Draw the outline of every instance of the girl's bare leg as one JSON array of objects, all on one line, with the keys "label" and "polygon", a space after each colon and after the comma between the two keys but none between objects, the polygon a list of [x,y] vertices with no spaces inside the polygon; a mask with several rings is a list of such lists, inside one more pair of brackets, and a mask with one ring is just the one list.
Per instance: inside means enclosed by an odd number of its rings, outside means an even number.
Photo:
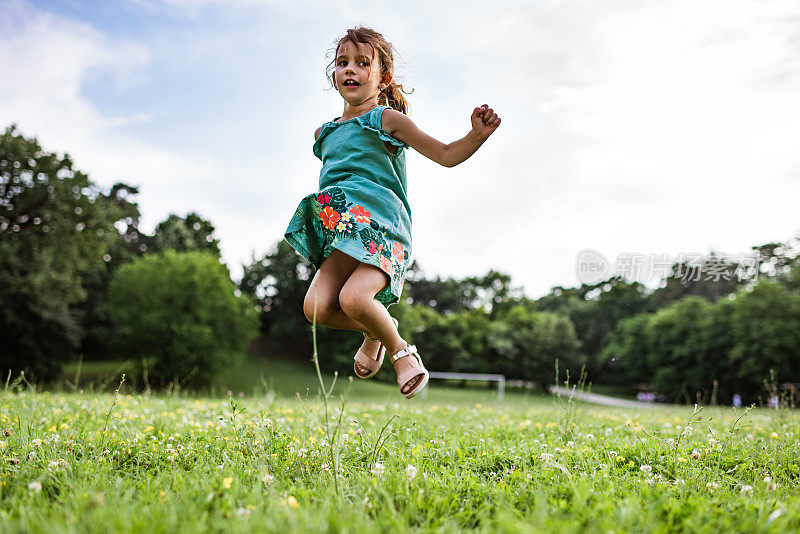
[{"label": "girl's bare leg", "polygon": [[[339,297],[340,308],[346,315],[363,325],[386,346],[387,356],[394,355],[408,345],[400,336],[385,306],[374,299],[375,295],[388,285],[388,275],[373,265],[359,263],[342,288]],[[414,367],[407,358],[401,358],[394,363],[395,371],[399,374],[405,369]],[[422,374],[409,380],[402,388],[403,393],[407,393],[421,379]],[[363,367],[359,366],[359,372],[367,372]]]},{"label": "girl's bare leg", "polygon": [[[309,321],[313,321],[314,315],[314,295],[318,298],[316,308],[316,323],[332,328],[352,330],[365,332],[376,338],[362,323],[348,316],[341,310],[339,302],[339,294],[344,284],[360,262],[338,250],[334,250],[316,272],[307,292],[303,305],[304,313]],[[360,349],[367,355],[376,358],[381,344],[379,341],[369,341],[365,339]]]}]

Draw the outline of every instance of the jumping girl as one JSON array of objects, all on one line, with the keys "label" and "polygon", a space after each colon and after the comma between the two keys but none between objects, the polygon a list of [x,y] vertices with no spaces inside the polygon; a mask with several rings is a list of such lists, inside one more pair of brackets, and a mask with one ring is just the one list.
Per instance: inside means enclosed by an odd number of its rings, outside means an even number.
[{"label": "jumping girl", "polygon": [[304,300],[303,309],[309,321],[313,321],[316,296],[316,322],[332,328],[361,331],[365,339],[355,356],[354,371],[361,378],[370,378],[378,372],[387,350],[397,375],[401,393],[407,398],[413,397],[426,386],[429,376],[414,345],[409,345],[398,333],[397,324],[386,308],[399,301],[411,255],[411,210],[408,202],[404,148],[409,146],[428,158],[446,167],[452,167],[468,159],[499,126],[500,118],[485,104],[474,109],[471,115],[472,128],[465,137],[446,145],[421,131],[407,115],[408,105],[394,79],[392,46],[377,31],[359,26],[349,30],[337,43],[333,62],[335,66],[329,80],[345,101],[342,116],[327,122],[316,130],[313,152],[323,163],[319,178],[319,191],[304,198],[297,208],[285,233],[286,240],[315,267],[315,274]]}]

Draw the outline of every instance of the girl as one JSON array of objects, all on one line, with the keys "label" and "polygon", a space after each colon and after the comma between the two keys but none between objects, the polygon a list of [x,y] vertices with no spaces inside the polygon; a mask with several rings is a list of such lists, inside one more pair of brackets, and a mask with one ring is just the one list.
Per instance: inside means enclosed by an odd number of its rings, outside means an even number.
[{"label": "girl", "polygon": [[401,93],[402,86],[393,81],[393,49],[379,32],[361,26],[350,30],[337,42],[330,81],[345,101],[342,116],[325,123],[316,130],[313,152],[324,163],[319,178],[319,192],[304,197],[285,231],[285,238],[299,253],[313,264],[316,272],[304,300],[304,315],[313,321],[316,298],[316,322],[332,328],[361,331],[366,338],[355,356],[354,371],[360,378],[370,378],[378,372],[387,350],[397,375],[401,393],[407,398],[413,397],[426,386],[429,376],[414,345],[410,345],[398,335],[397,324],[386,309],[399,300],[411,253],[411,212],[407,197],[404,148],[409,146],[443,166],[452,167],[468,159],[499,126],[500,118],[485,104],[474,109],[471,116],[472,129],[462,139],[446,145],[422,132],[407,116],[408,105]]}]

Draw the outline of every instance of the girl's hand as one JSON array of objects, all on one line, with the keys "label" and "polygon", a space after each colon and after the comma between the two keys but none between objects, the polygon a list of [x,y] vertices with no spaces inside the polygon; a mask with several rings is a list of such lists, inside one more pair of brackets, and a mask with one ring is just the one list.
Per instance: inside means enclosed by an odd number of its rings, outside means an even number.
[{"label": "girl's hand", "polygon": [[485,104],[480,107],[476,107],[473,111],[471,118],[472,126],[472,130],[478,135],[480,139],[484,140],[490,136],[497,128],[500,124],[501,120],[499,116],[493,112],[492,108],[490,108]]}]

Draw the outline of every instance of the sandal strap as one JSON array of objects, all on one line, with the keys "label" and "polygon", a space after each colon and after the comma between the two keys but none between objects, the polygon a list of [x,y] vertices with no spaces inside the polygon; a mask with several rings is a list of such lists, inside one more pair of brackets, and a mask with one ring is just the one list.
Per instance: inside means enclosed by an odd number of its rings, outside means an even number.
[{"label": "sandal strap", "polygon": [[378,341],[378,339],[374,337],[373,337],[365,332],[363,332],[363,334],[366,340],[372,342]]},{"label": "sandal strap", "polygon": [[405,370],[398,375],[398,385],[402,388],[413,378],[420,375],[428,376],[429,374],[427,370],[422,363],[420,356],[416,353],[412,353],[415,357],[412,359],[415,363],[414,367]]},{"label": "sandal strap", "polygon": [[382,362],[383,350],[382,346],[378,354],[378,360],[372,358],[359,349],[356,354],[354,359],[356,363],[367,369],[371,371],[374,371],[381,367]]},{"label": "sandal strap", "polygon": [[390,357],[390,363],[395,363],[399,359],[408,356],[417,352],[416,345],[409,345],[394,355]]}]

